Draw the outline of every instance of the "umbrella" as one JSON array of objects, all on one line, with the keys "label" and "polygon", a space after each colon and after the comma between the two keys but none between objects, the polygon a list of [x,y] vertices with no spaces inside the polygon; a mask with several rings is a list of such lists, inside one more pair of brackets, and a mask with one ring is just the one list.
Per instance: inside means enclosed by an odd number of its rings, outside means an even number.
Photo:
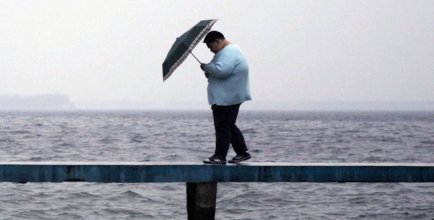
[{"label": "umbrella", "polygon": [[199,22],[189,30],[179,37],[176,40],[168,53],[166,58],[163,63],[163,81],[165,81],[173,72],[187,57],[191,53],[200,64],[200,62],[191,52],[194,48],[201,40],[210,30],[213,25],[217,20],[213,19],[211,20],[203,20]]}]

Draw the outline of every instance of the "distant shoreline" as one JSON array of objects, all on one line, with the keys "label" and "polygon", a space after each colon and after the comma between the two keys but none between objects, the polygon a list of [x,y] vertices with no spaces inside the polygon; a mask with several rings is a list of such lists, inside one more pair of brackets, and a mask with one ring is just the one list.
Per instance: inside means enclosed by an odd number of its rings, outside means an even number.
[{"label": "distant shoreline", "polygon": [[41,111],[62,110],[72,110],[76,109],[75,105],[71,102],[68,96],[64,95],[46,95],[24,96],[9,95],[7,96],[0,96],[0,111],[20,111],[18,110],[27,111]]},{"label": "distant shoreline", "polygon": [[[155,102],[135,101],[71,101],[69,96],[56,94],[52,95],[47,95],[24,96],[10,95],[0,95],[0,111],[72,111],[76,112],[89,111],[96,111],[100,112],[109,111],[210,111],[210,107],[207,102],[203,100],[197,101],[180,101],[172,103],[167,103],[163,101],[160,103]],[[274,101],[254,100],[243,103],[241,107],[241,111],[316,111],[350,112],[381,111],[393,112],[397,111],[414,112],[429,112],[434,111],[434,101]]]},{"label": "distant shoreline", "polygon": [[[154,112],[156,113],[187,112],[210,113],[210,110],[202,109],[85,109],[63,110],[6,110],[0,109],[0,113],[145,113],[149,112],[150,113]],[[300,110],[284,109],[280,110],[276,109],[243,109],[240,114],[243,112],[247,112],[270,113],[304,113],[302,112],[309,113],[434,113],[434,110],[314,110],[310,109],[306,110]]]}]

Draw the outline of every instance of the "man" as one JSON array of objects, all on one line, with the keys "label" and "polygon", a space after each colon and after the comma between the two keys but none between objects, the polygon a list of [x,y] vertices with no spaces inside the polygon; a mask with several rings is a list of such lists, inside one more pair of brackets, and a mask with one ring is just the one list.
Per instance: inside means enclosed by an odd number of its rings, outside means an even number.
[{"label": "man", "polygon": [[207,46],[215,55],[210,63],[206,64],[201,64],[201,69],[205,71],[205,75],[208,79],[208,100],[212,110],[216,137],[216,143],[214,155],[204,161],[204,163],[215,164],[226,164],[226,158],[229,148],[230,143],[237,155],[228,163],[236,163],[250,159],[251,155],[249,153],[242,133],[236,125],[236,121],[240,106],[243,102],[251,99],[249,88],[249,71],[247,62],[245,57],[239,48],[235,45],[226,40],[223,34],[217,31],[211,31],[205,37],[204,42]]}]

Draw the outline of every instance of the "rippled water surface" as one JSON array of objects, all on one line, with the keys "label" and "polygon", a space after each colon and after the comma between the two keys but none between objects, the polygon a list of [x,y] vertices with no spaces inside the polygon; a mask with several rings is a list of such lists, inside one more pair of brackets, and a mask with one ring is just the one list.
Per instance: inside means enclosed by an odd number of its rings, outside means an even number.
[{"label": "rippled water surface", "polygon": [[[24,112],[0,112],[0,161],[177,161],[181,162],[200,161],[212,154],[214,146],[214,135],[211,112],[198,112]],[[241,110],[238,123],[244,134],[253,157],[251,161],[284,162],[434,162],[434,112],[248,112]],[[434,219],[434,183],[219,183],[216,219]],[[185,183],[158,184],[31,183],[26,184],[0,183],[0,219],[186,219],[185,198]],[[235,155],[231,150],[229,157]]]}]

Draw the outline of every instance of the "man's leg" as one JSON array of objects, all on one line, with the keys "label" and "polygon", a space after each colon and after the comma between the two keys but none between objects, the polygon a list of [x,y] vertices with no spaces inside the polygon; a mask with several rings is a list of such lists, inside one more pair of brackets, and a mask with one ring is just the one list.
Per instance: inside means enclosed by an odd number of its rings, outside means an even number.
[{"label": "man's leg", "polygon": [[231,139],[230,141],[237,155],[241,155],[245,154],[248,150],[242,133],[238,127],[236,126],[236,122],[239,110],[241,103],[237,105],[231,106]]},{"label": "man's leg", "polygon": [[224,159],[226,158],[228,151],[231,139],[231,121],[229,107],[227,106],[222,106],[212,105],[214,123],[216,140],[215,153],[219,158]]},{"label": "man's leg", "polygon": [[246,145],[245,140],[242,133],[236,125],[235,124],[232,128],[231,141],[231,143],[237,155],[242,155],[247,153],[248,149]]}]

